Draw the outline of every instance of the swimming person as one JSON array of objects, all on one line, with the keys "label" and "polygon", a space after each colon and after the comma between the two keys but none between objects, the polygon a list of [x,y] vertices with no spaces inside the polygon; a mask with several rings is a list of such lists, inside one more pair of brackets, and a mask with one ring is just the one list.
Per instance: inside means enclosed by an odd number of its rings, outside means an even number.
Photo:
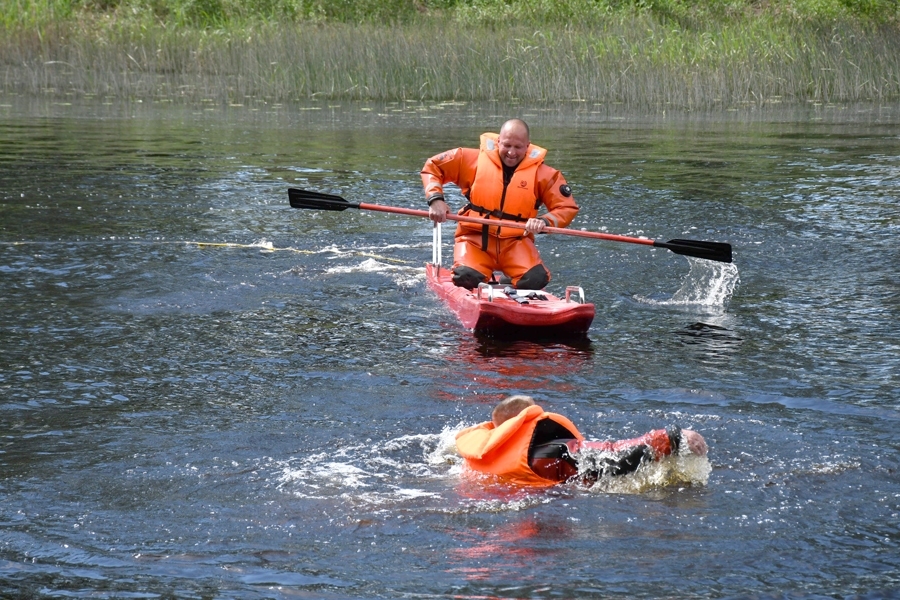
[{"label": "swimming person", "polygon": [[[579,477],[588,482],[605,477],[622,475],[634,472],[642,465],[676,453],[691,453],[701,457],[707,455],[707,446],[703,437],[697,432],[675,426],[651,431],[637,438],[602,442],[586,441],[575,425],[566,416],[544,411],[530,396],[514,395],[503,400],[492,410],[492,420],[461,430],[456,437],[457,449],[469,468],[479,472],[491,474],[506,482],[531,486],[550,486]],[[590,450],[608,452],[609,456],[579,473],[580,452]]]}]

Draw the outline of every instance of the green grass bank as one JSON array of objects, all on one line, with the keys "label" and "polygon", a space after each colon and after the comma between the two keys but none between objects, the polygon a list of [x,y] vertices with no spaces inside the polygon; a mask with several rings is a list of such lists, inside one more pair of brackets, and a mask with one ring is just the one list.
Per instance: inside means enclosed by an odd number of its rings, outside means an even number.
[{"label": "green grass bank", "polygon": [[333,100],[499,101],[544,102],[572,101],[646,108],[710,109],[778,103],[892,102],[900,99],[900,2],[893,0],[393,0],[382,1],[234,0],[3,0],[0,19],[0,94],[233,103]]}]

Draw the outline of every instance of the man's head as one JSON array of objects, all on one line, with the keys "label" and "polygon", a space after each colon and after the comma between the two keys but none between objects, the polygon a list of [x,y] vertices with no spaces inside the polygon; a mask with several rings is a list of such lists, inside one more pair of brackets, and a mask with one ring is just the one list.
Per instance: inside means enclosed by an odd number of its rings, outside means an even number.
[{"label": "man's head", "polygon": [[523,410],[531,406],[535,405],[533,398],[523,395],[513,395],[503,400],[496,406],[492,412],[492,421],[494,426],[498,426],[507,420],[516,416]]},{"label": "man's head", "polygon": [[510,119],[504,123],[500,130],[499,137],[499,151],[501,160],[503,164],[509,167],[515,167],[525,158],[528,147],[530,143],[530,133],[528,125],[523,121],[519,119]]}]

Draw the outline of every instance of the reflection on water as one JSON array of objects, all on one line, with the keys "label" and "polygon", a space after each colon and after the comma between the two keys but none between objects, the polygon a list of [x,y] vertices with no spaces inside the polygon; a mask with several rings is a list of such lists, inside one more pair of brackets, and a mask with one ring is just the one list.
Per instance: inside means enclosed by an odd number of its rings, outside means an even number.
[{"label": "reflection on water", "polygon": [[455,401],[463,400],[494,404],[506,396],[517,393],[533,393],[542,394],[552,391],[560,393],[578,393],[578,388],[568,377],[580,372],[589,373],[592,368],[593,344],[588,340],[573,342],[546,342],[523,340],[501,340],[467,334],[454,341],[454,348],[443,357],[448,372],[453,374],[440,393]]},{"label": "reflection on water", "polygon": [[[900,457],[895,453],[900,377],[897,220],[899,107],[805,107],[799,112],[669,116],[622,115],[610,107],[447,106],[441,119],[422,119],[409,106],[334,106],[317,112],[286,106],[258,110],[122,105],[59,106],[9,101],[0,105],[0,490],[0,596],[355,598],[411,596],[546,597],[671,597],[715,598],[778,593],[809,596],[896,595]],[[665,251],[565,236],[541,236],[537,243],[557,285],[580,285],[598,310],[587,340],[572,343],[493,340],[466,332],[423,282],[433,231],[425,219],[358,211],[293,210],[286,201],[288,186],[339,193],[349,199],[422,209],[419,170],[424,157],[471,140],[509,113],[526,117],[552,165],[564,171],[582,208],[575,226],[624,234],[728,241],[736,247],[734,265],[694,260]],[[570,484],[539,492],[485,487],[462,477],[454,432],[486,419],[494,402],[511,393],[531,393],[548,409],[568,415],[591,439],[621,439],[674,423],[701,431],[710,446],[709,460],[692,464],[663,461],[654,472],[588,489]]]},{"label": "reflection on water", "polygon": [[686,345],[694,347],[703,362],[713,363],[717,362],[724,363],[730,360],[735,353],[739,352],[743,340],[734,332],[724,327],[709,323],[697,322],[675,332]]},{"label": "reflection on water", "polygon": [[[534,519],[521,519],[486,530],[475,528],[467,528],[456,533],[456,538],[460,547],[451,549],[448,558],[448,572],[458,575],[469,581],[488,582],[497,575],[497,570],[521,572],[528,572],[541,552],[533,545],[537,540],[560,541],[564,542],[571,539],[571,527],[563,521],[551,526]],[[543,579],[543,574],[535,573],[525,577],[521,583],[532,584]],[[496,564],[494,557],[503,556],[503,562]]]},{"label": "reflection on water", "polygon": [[473,337],[474,345],[465,344],[464,351],[474,351],[480,356],[488,359],[496,357],[514,357],[540,363],[544,361],[578,361],[582,359],[590,359],[593,351],[593,346],[590,339],[581,339],[546,342],[526,340],[504,340],[476,334]]}]

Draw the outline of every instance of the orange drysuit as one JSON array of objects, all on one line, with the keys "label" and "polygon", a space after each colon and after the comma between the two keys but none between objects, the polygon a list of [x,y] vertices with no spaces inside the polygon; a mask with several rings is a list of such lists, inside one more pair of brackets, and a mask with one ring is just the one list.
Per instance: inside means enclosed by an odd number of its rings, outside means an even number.
[{"label": "orange drysuit", "polygon": [[[579,211],[563,174],[543,162],[547,150],[530,143],[522,162],[506,178],[498,147],[498,134],[486,133],[481,136],[480,149],[458,148],[428,158],[421,172],[427,202],[444,199],[443,184],[455,183],[469,202],[457,214],[483,218],[510,220],[524,223],[530,218],[537,218],[542,203],[547,212],[539,216],[551,227],[567,227]],[[482,273],[486,282],[497,269],[510,277],[514,286],[522,276],[534,267],[543,265],[534,243],[534,236],[523,229],[459,222],[455,233],[454,268],[463,265]]]},{"label": "orange drysuit", "polygon": [[[463,430],[456,435],[457,450],[471,469],[496,476],[502,480],[519,485],[536,486],[551,486],[575,476],[579,472],[575,456],[582,449],[598,450],[616,453],[617,457],[602,467],[602,472],[582,473],[587,479],[596,478],[606,474],[617,475],[634,471],[643,461],[660,459],[677,451],[680,438],[680,428],[654,430],[637,438],[612,442],[586,442],[573,423],[564,416],[545,411],[535,404],[523,410],[516,416],[495,427],[490,421]],[[553,453],[547,453],[546,449],[552,449]]]}]

